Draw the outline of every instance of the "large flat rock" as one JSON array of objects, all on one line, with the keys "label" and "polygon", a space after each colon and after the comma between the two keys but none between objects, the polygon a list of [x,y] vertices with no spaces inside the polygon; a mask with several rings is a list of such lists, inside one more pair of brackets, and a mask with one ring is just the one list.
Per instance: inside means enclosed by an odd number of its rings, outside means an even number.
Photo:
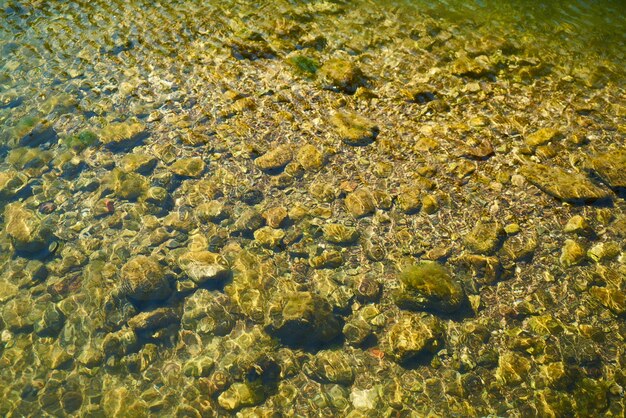
[{"label": "large flat rock", "polygon": [[557,167],[550,167],[545,165],[532,163],[524,166],[520,169],[520,173],[530,182],[546,193],[560,200],[570,202],[590,202],[602,199],[608,198],[612,195],[610,190],[595,184],[587,177],[579,173],[569,172]]}]

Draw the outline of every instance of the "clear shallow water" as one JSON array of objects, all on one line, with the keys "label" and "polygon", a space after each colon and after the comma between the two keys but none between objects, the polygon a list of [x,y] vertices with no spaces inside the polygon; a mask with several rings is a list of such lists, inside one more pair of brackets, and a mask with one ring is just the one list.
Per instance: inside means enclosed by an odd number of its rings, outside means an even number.
[{"label": "clear shallow water", "polygon": [[0,416],[288,416],[619,416],[624,413],[625,215],[624,192],[626,113],[624,89],[625,14],[623,2],[270,2],[255,6],[247,2],[3,2],[0,18],[0,204],[3,209],[0,256]]}]

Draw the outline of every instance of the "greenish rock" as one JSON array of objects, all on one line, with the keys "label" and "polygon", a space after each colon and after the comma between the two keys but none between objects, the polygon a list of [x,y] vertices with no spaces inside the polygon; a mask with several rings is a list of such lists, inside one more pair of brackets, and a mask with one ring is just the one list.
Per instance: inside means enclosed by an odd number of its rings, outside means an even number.
[{"label": "greenish rock", "polygon": [[370,190],[366,188],[360,188],[347,195],[344,201],[346,208],[354,217],[359,218],[373,213],[376,209],[374,198]]},{"label": "greenish rock", "polygon": [[139,122],[128,122],[111,123],[100,130],[98,134],[101,142],[106,146],[113,151],[119,151],[131,148],[138,144],[148,136],[146,128],[144,124]]},{"label": "greenish rock", "polygon": [[589,289],[589,293],[605,307],[607,308],[617,315],[622,316],[626,316],[626,292],[615,286],[610,286],[602,287],[594,286]]},{"label": "greenish rock", "polygon": [[36,116],[32,117],[28,116],[19,120],[13,131],[13,145],[20,147],[36,147],[45,143],[51,143],[57,141],[57,133],[53,126],[53,122]]},{"label": "greenish rock", "polygon": [[264,401],[266,397],[261,382],[256,381],[254,382],[238,382],[234,383],[225,391],[220,394],[217,400],[221,407],[228,411],[236,411],[244,407],[248,407],[260,404]]},{"label": "greenish rock", "polygon": [[610,242],[604,242],[598,243],[592,246],[587,252],[587,257],[597,263],[608,261],[615,259],[620,255],[621,249],[620,245],[616,242],[612,241]]},{"label": "greenish rock", "polygon": [[204,289],[198,289],[194,294],[185,299],[181,322],[184,329],[193,331],[202,335],[226,335],[231,331],[235,323],[235,319],[233,315],[233,308],[230,304],[227,296],[221,292]]},{"label": "greenish rock", "polygon": [[253,234],[253,232],[265,225],[265,220],[262,216],[257,210],[252,208],[248,208],[243,211],[232,226],[230,230],[234,233],[242,234],[246,235]]},{"label": "greenish rock", "polygon": [[591,159],[591,166],[596,173],[612,188],[626,188],[626,148],[619,148],[607,152],[594,155]]},{"label": "greenish rock", "polygon": [[294,55],[288,58],[288,62],[300,73],[315,74],[319,67],[319,63],[315,60],[306,56],[302,55]]},{"label": "greenish rock", "polygon": [[316,147],[310,144],[305,144],[307,145],[302,146],[297,153],[296,158],[298,162],[305,170],[310,171],[316,171],[320,170],[323,166],[325,162],[323,153]]},{"label": "greenish rock", "polygon": [[420,208],[422,203],[420,190],[412,187],[403,187],[399,192],[397,198],[397,203],[399,210],[407,214],[411,214],[417,212]]},{"label": "greenish rock", "polygon": [[114,356],[121,357],[137,349],[138,341],[137,334],[132,329],[125,327],[117,331],[106,334],[102,342],[101,349],[105,356],[105,357]]},{"label": "greenish rock", "polygon": [[568,202],[578,202],[576,201],[590,202],[611,197],[611,192],[600,186],[595,184],[585,176],[579,173],[571,173],[555,166],[548,166],[539,164],[529,163],[520,168],[520,173],[530,182],[546,193],[560,200]]},{"label": "greenish rock", "polygon": [[135,172],[146,175],[150,173],[155,167],[157,163],[157,159],[154,156],[146,154],[135,153],[131,154],[128,154],[123,157],[121,161],[120,167],[125,173]]},{"label": "greenish rock", "polygon": [[64,138],[63,142],[66,146],[68,148],[77,153],[82,151],[89,147],[97,144],[99,140],[97,135],[91,131],[86,130],[79,133],[75,135],[71,135]]},{"label": "greenish rock", "polygon": [[281,246],[286,233],[281,229],[276,229],[269,226],[264,226],[254,231],[254,235],[255,241],[259,243],[261,246],[272,249]]},{"label": "greenish rock", "polygon": [[133,201],[138,199],[149,187],[149,180],[144,176],[135,172],[126,173],[115,167],[103,180],[103,184],[121,198]]},{"label": "greenish rock", "polygon": [[228,218],[229,212],[226,206],[223,202],[216,200],[212,200],[201,204],[196,208],[195,212],[199,219],[203,221],[208,221],[217,223],[224,219]]},{"label": "greenish rock", "polygon": [[149,301],[166,299],[172,292],[165,270],[155,258],[143,255],[139,255],[132,258],[125,263],[121,270],[121,289],[124,295],[132,299],[139,301]]},{"label": "greenish rock", "polygon": [[268,209],[262,214],[266,221],[267,225],[273,228],[280,228],[288,217],[288,213],[286,209],[282,206],[279,206]]},{"label": "greenish rock", "polygon": [[322,350],[314,355],[312,360],[306,363],[303,367],[304,372],[311,378],[323,383],[336,383],[344,385],[348,385],[352,384],[355,378],[355,372],[353,369],[351,357],[347,353],[336,350]]},{"label": "greenish rock", "polygon": [[213,369],[215,364],[214,360],[206,356],[198,358],[193,358],[187,361],[183,367],[183,372],[186,376],[198,378],[201,377],[208,377]]},{"label": "greenish rock", "polygon": [[226,260],[222,255],[208,251],[189,251],[181,255],[178,259],[178,264],[185,274],[197,284],[201,285],[207,282],[226,279],[230,276],[231,271]]},{"label": "greenish rock", "polygon": [[569,219],[564,227],[564,231],[568,233],[584,234],[588,234],[592,232],[591,227],[588,222],[584,217],[579,215],[575,215]]},{"label": "greenish rock", "polygon": [[175,162],[169,167],[172,172],[177,175],[182,177],[197,178],[201,177],[205,170],[206,165],[202,159],[198,157],[188,158],[179,159]]},{"label": "greenish rock", "polygon": [[480,78],[488,78],[494,74],[494,69],[492,68],[488,58],[484,54],[475,58],[472,58],[466,55],[462,55],[452,62],[450,72],[455,75],[479,79]]},{"label": "greenish rock", "polygon": [[324,225],[323,230],[323,235],[324,239],[331,243],[342,245],[349,245],[355,243],[359,236],[357,229],[353,227],[349,227],[341,224],[335,223]]},{"label": "greenish rock", "polygon": [[173,206],[173,201],[172,197],[164,187],[151,187],[140,197],[140,201],[144,203],[144,207],[148,213],[158,216],[166,215]]},{"label": "greenish rock", "polygon": [[310,266],[316,269],[337,268],[341,266],[344,261],[341,252],[333,250],[326,250],[319,255],[310,257],[309,262]]},{"label": "greenish rock", "polygon": [[526,145],[533,147],[544,145],[553,140],[558,138],[562,135],[559,130],[554,128],[542,128],[526,136],[525,141]]},{"label": "greenish rock", "polygon": [[525,357],[517,353],[510,351],[508,351],[503,353],[499,356],[498,365],[495,375],[496,381],[503,386],[517,386],[528,379],[528,374],[531,367],[531,362]]},{"label": "greenish rock", "polygon": [[265,153],[254,161],[255,166],[264,171],[269,172],[274,172],[279,170],[286,166],[293,158],[291,148],[286,145],[282,145]]},{"label": "greenish rock", "polygon": [[36,213],[26,208],[19,203],[14,203],[6,206],[4,213],[5,227],[5,231],[11,239],[16,252],[28,255],[32,255],[40,252],[48,248],[54,238],[51,228],[43,223]]},{"label": "greenish rock", "polygon": [[268,305],[265,317],[265,328],[270,335],[277,337],[284,343],[291,346],[309,346],[333,340],[341,331],[341,325],[338,319],[333,313],[331,305],[325,300],[314,293],[298,291],[296,292],[277,292]]},{"label": "greenish rock", "polygon": [[7,200],[11,199],[25,189],[28,184],[28,176],[21,172],[13,170],[8,170],[6,171],[0,171],[0,193],[1,205]]},{"label": "greenish rock", "polygon": [[474,227],[471,232],[464,237],[464,243],[469,250],[475,253],[488,255],[493,253],[497,250],[505,235],[505,232],[502,226],[498,222],[484,221],[479,221]]},{"label": "greenish rock", "polygon": [[454,279],[447,268],[436,262],[420,262],[422,263],[405,266],[399,274],[400,288],[395,292],[394,297],[396,304],[402,308],[420,310],[431,310],[448,313],[457,311],[466,301],[465,293],[459,282]]},{"label": "greenish rock", "polygon": [[435,213],[439,210],[439,203],[438,199],[434,196],[430,194],[428,194],[423,197],[422,202],[422,209],[424,213],[431,215]]},{"label": "greenish rock", "polygon": [[34,324],[34,330],[37,335],[45,337],[57,335],[62,328],[65,322],[65,316],[55,304],[49,304],[44,310],[42,315]]},{"label": "greenish rock", "polygon": [[385,354],[398,363],[404,363],[424,354],[432,354],[443,348],[444,338],[444,329],[440,321],[437,317],[426,314],[417,314],[401,312],[394,323],[385,331],[380,340],[380,346]]},{"label": "greenish rock", "polygon": [[561,254],[559,259],[562,265],[568,267],[580,264],[585,260],[586,256],[586,249],[578,242],[574,240],[570,239],[566,240],[562,249]]},{"label": "greenish rock", "polygon": [[322,88],[337,92],[341,92],[349,94],[355,93],[358,87],[362,87],[366,85],[367,80],[360,68],[352,62],[341,58],[336,58],[326,61],[318,72],[318,75]]},{"label": "greenish rock", "polygon": [[180,317],[173,308],[165,307],[162,307],[146,312],[141,312],[128,320],[128,325],[134,332],[143,332],[152,331],[169,326],[169,325],[179,323]]},{"label": "greenish rock", "polygon": [[349,145],[360,146],[372,143],[376,138],[378,136],[379,130],[378,126],[370,120],[353,112],[343,111],[338,111],[332,115],[331,122],[335,127],[338,134],[342,141]]},{"label": "greenish rock", "polygon": [[52,154],[48,151],[41,150],[40,148],[20,147],[11,150],[5,159],[14,167],[19,170],[25,170],[40,169],[47,165],[52,159]]}]

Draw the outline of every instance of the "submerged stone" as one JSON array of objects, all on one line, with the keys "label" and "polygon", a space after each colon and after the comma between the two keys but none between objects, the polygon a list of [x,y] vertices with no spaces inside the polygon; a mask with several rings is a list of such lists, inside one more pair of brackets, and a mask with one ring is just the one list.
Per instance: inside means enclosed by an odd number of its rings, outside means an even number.
[{"label": "submerged stone", "polygon": [[341,224],[328,224],[323,227],[323,234],[324,238],[329,242],[336,244],[345,245],[353,244],[357,240],[359,235],[357,230],[353,227],[348,227]]},{"label": "submerged stone", "polygon": [[[14,170],[9,170],[5,171],[0,171],[0,200],[7,200],[12,198],[17,195],[20,191],[24,190],[28,184],[28,176],[21,172]],[[1,206],[4,202],[0,202]]]},{"label": "submerged stone", "polygon": [[330,304],[319,296],[310,292],[279,292],[269,305],[265,318],[265,328],[273,336],[280,338],[285,344],[297,346],[310,346],[330,341],[341,332],[341,324],[332,311]]},{"label": "submerged stone", "polygon": [[54,237],[50,228],[44,225],[36,213],[26,208],[19,203],[8,204],[4,212],[5,230],[7,234],[11,239],[15,249],[17,252],[31,255],[42,251],[48,248]]},{"label": "submerged stone", "polygon": [[322,153],[319,149],[314,146],[310,144],[306,144],[300,148],[297,154],[297,160],[305,170],[312,171],[316,171],[320,169],[324,164],[324,157]]},{"label": "submerged stone", "polygon": [[502,226],[495,222],[487,221],[488,222],[479,221],[469,234],[465,236],[464,241],[466,246],[470,251],[481,254],[490,254],[496,251],[502,240],[505,234],[505,232]]},{"label": "submerged stone", "polygon": [[421,315],[412,313],[402,312],[396,321],[383,335],[380,342],[383,352],[398,363],[404,363],[411,360],[420,355],[434,353],[443,347],[444,337],[444,329],[440,321],[437,317],[426,314]]},{"label": "submerged stone", "polygon": [[234,383],[225,391],[220,394],[218,398],[218,402],[221,407],[229,411],[235,411],[244,407],[248,407],[260,404],[265,400],[265,394],[261,382],[238,382]]},{"label": "submerged stone", "polygon": [[153,331],[154,330],[166,327],[172,324],[178,323],[180,319],[174,308],[162,307],[146,312],[142,312],[128,320],[128,326],[133,330],[139,332]]},{"label": "submerged stone", "polygon": [[184,158],[178,160],[170,166],[170,170],[175,174],[182,177],[199,178],[203,173],[205,169],[206,165],[201,158]]},{"label": "submerged stone", "polygon": [[139,301],[144,301],[161,300],[166,298],[171,294],[172,290],[164,269],[155,258],[143,255],[139,255],[129,260],[121,269],[121,288],[124,294],[130,298]]},{"label": "submerged stone", "polygon": [[256,166],[260,169],[264,171],[276,171],[283,168],[285,166],[292,160],[292,153],[290,147],[285,145],[281,145],[274,149],[267,152],[261,156],[257,158],[254,162]]},{"label": "submerged stone", "polygon": [[626,188],[626,148],[621,148],[592,156],[591,163],[593,169],[610,187],[617,188]]},{"label": "submerged stone", "polygon": [[542,128],[532,133],[525,138],[525,142],[528,146],[535,147],[546,144],[554,139],[559,137],[561,134],[559,130],[554,128]]},{"label": "submerged stone", "polygon": [[332,116],[331,121],[335,127],[342,141],[349,145],[365,145],[369,144],[375,140],[379,132],[378,126],[370,120],[353,112],[339,111]]},{"label": "submerged stone", "polygon": [[524,166],[520,169],[520,173],[530,182],[546,193],[560,200],[570,202],[574,202],[578,201],[589,202],[601,199],[609,198],[611,195],[610,191],[593,183],[593,182],[583,175],[578,173],[570,173],[560,168],[531,163]]},{"label": "submerged stone", "polygon": [[304,372],[312,378],[323,383],[336,383],[346,385],[352,384],[355,378],[355,373],[352,364],[352,360],[348,354],[341,351],[331,350],[322,350],[317,353],[311,361],[304,365]]},{"label": "submerged stone", "polygon": [[435,262],[421,262],[421,263],[405,267],[400,273],[400,287],[394,295],[396,304],[402,308],[420,310],[430,309],[441,312],[450,313],[458,310],[466,300],[465,292],[461,286],[451,275],[447,268]]},{"label": "submerged stone", "polygon": [[335,58],[325,62],[318,72],[318,74],[322,87],[325,89],[351,94],[355,93],[358,87],[366,86],[366,79],[360,68],[355,64],[347,60],[339,58]]},{"label": "submerged stone", "polygon": [[116,151],[130,148],[138,143],[147,137],[146,127],[142,123],[136,122],[123,122],[119,123],[112,123],[101,129],[99,133],[100,141],[106,146],[112,150]]},{"label": "submerged stone", "polygon": [[224,257],[219,254],[207,251],[190,251],[185,253],[178,258],[178,264],[186,275],[198,284],[202,284],[208,281],[225,279],[229,276],[231,271]]},{"label": "submerged stone", "polygon": [[345,199],[345,204],[348,211],[356,218],[362,217],[373,213],[376,209],[374,197],[373,196],[369,189],[361,188],[347,195]]}]

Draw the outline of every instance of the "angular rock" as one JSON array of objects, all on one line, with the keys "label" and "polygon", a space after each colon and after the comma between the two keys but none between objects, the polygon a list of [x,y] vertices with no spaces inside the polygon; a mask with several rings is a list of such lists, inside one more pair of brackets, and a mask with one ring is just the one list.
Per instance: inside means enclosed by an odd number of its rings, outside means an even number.
[{"label": "angular rock", "polygon": [[239,382],[234,383],[225,391],[220,394],[218,398],[218,402],[221,407],[228,411],[235,411],[244,407],[248,407],[260,404],[265,400],[265,394],[261,382],[257,381],[252,382],[247,382],[243,383]]},{"label": "angular rock", "polygon": [[524,166],[520,169],[520,173],[530,182],[546,193],[560,200],[570,202],[575,202],[579,201],[588,202],[608,198],[612,195],[610,191],[593,183],[593,182],[583,175],[578,173],[570,173],[558,167],[550,167],[539,164],[530,163]]},{"label": "angular rock", "polygon": [[361,146],[369,144],[375,140],[379,132],[378,126],[370,120],[353,112],[339,111],[332,115],[331,121],[335,127],[342,141],[349,145]]},{"label": "angular rock", "polygon": [[525,143],[531,147],[535,147],[546,144],[554,139],[559,137],[561,134],[559,130],[554,128],[542,128],[528,135],[525,139]]},{"label": "angular rock", "polygon": [[421,263],[404,267],[399,276],[401,285],[394,295],[396,304],[402,308],[418,310],[433,310],[448,313],[457,311],[466,301],[465,292],[461,286],[451,275],[447,268],[435,262],[421,262]]},{"label": "angular rock", "polygon": [[285,237],[285,232],[281,229],[275,229],[269,226],[265,226],[260,228],[253,233],[254,237],[257,242],[264,247],[269,248],[274,248],[280,246],[284,237]]}]

